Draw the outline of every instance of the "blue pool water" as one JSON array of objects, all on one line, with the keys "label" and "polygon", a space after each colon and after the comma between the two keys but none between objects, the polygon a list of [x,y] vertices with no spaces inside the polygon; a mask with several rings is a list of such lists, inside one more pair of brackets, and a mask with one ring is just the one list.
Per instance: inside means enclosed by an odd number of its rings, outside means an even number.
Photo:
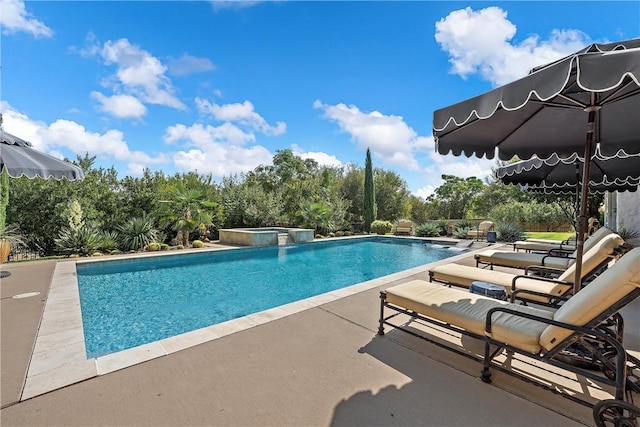
[{"label": "blue pool water", "polygon": [[96,357],[176,335],[362,282],[456,255],[452,248],[434,245],[415,239],[399,239],[379,237],[339,240],[277,247],[247,248],[176,255],[148,257],[76,264],[87,356]]}]

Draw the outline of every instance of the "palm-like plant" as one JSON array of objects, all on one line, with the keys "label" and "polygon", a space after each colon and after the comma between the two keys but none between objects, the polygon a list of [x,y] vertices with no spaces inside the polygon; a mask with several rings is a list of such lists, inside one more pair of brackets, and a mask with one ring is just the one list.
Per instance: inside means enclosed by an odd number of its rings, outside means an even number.
[{"label": "palm-like plant", "polygon": [[202,225],[210,225],[212,222],[212,215],[206,209],[215,207],[215,202],[210,202],[205,200],[205,194],[199,190],[186,188],[183,184],[178,184],[171,188],[171,199],[161,201],[165,207],[164,219],[177,232],[182,245],[187,246],[190,232],[195,230]]},{"label": "palm-like plant", "polygon": [[131,218],[119,228],[121,246],[126,250],[140,250],[145,247],[150,243],[156,241],[158,233],[154,226],[153,222],[149,219],[145,218]]},{"label": "palm-like plant", "polygon": [[318,232],[322,228],[331,228],[331,222],[332,213],[330,208],[321,202],[314,203],[306,201],[301,204],[300,210],[297,213],[297,217],[298,223],[305,227],[314,228],[314,234]]}]

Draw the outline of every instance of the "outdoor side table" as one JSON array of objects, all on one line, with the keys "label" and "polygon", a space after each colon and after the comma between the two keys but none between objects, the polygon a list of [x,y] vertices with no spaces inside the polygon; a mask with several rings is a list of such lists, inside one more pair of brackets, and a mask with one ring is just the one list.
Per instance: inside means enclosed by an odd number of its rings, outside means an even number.
[{"label": "outdoor side table", "polygon": [[505,289],[503,286],[495,284],[482,281],[473,281],[469,289],[471,293],[479,294],[482,295],[501,300],[507,300],[507,294]]}]

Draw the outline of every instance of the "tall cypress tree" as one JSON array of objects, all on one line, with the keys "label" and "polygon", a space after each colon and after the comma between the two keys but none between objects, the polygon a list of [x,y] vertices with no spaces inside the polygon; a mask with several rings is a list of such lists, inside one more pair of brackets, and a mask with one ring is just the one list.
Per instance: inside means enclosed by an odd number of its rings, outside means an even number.
[{"label": "tall cypress tree", "polygon": [[375,199],[375,192],[373,174],[373,170],[370,151],[368,147],[366,154],[365,166],[364,189],[363,223],[363,230],[369,233],[371,224],[376,219],[377,211]]}]

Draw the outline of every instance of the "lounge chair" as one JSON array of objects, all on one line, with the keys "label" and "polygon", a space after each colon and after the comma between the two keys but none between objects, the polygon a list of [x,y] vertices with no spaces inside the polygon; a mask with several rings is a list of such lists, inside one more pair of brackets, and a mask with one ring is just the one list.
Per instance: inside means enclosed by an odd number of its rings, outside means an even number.
[{"label": "lounge chair", "polygon": [[467,236],[473,239],[479,240],[486,239],[488,231],[493,230],[494,224],[492,221],[483,221],[478,224],[477,229],[472,229],[467,232]]},{"label": "lounge chair", "polygon": [[[518,353],[580,375],[599,383],[615,388],[615,399],[624,400],[626,387],[634,388],[633,375],[639,368],[638,359],[628,355],[621,343],[624,323],[618,311],[640,295],[640,248],[634,248],[623,256],[613,265],[555,311],[507,302],[420,280],[415,280],[388,288],[380,293],[381,303],[378,335],[385,335],[384,326],[388,325],[482,362],[481,380],[491,382],[491,367],[544,387],[545,386],[515,370],[508,369],[494,359],[504,352]],[[415,319],[468,336],[484,340],[484,355],[470,354],[454,344],[444,344],[426,332],[419,331],[409,326]],[[573,344],[584,346],[591,353],[582,357],[599,366],[601,370],[586,369],[579,364],[569,363],[562,353]],[[409,315],[411,320],[395,324],[390,321],[401,314]],[[565,397],[593,406],[588,400],[557,391]],[[393,312],[385,316],[385,308]]]},{"label": "lounge chair", "polygon": [[[470,288],[474,281],[480,281],[500,285],[504,287],[509,297],[518,289],[517,298],[527,301],[532,301],[543,305],[556,306],[563,302],[572,291],[575,278],[575,264],[571,265],[555,279],[546,278],[481,269],[475,267],[451,263],[432,268],[429,272],[429,280],[455,286]],[[619,235],[611,233],[603,238],[583,255],[581,275],[583,282],[604,269],[611,260],[617,257],[619,247],[625,243]],[[531,291],[536,293],[528,293],[523,291]]]},{"label": "lounge chair", "polygon": [[[576,251],[566,256],[560,256],[552,251],[547,254],[517,252],[494,250],[487,250],[475,255],[476,266],[487,265],[492,269],[494,265],[523,269],[532,266],[546,266],[563,270],[567,268],[575,261],[576,255]],[[583,245],[583,253],[587,251],[605,236],[614,232],[610,229],[603,227],[588,239],[586,239]]]},{"label": "lounge chair", "polygon": [[551,251],[566,252],[570,253],[576,250],[576,241],[575,237],[561,241],[556,241],[541,239],[529,239],[517,241],[513,243],[513,247],[514,251],[518,251],[523,250],[527,252],[535,251],[536,252],[547,252]]},{"label": "lounge chair", "polygon": [[408,220],[401,219],[400,221],[399,219],[397,226],[396,225],[395,235],[399,235],[403,234],[410,235],[412,230],[412,225],[413,225],[412,221]]}]

